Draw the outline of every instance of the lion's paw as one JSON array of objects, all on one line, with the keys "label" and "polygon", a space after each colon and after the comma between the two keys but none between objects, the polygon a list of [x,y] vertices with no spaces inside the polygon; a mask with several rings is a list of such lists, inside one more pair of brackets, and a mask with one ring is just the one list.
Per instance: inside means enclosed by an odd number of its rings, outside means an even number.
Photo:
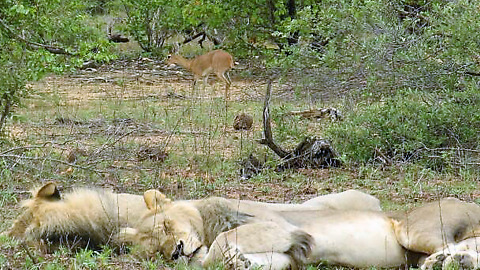
[{"label": "lion's paw", "polygon": [[445,254],[441,252],[436,252],[438,253],[435,253],[426,258],[424,262],[421,266],[421,270],[427,270],[442,269],[443,265],[443,264],[445,260],[449,254]]},{"label": "lion's paw", "polygon": [[225,265],[226,265],[228,269],[241,270],[245,270],[252,269],[253,264],[252,263],[249,259],[244,256],[238,249],[230,249],[228,253],[230,253],[226,257]]},{"label": "lion's paw", "polygon": [[442,265],[443,269],[476,269],[480,267],[480,254],[475,251],[471,250],[467,250],[465,251],[460,251],[450,255],[445,258]]}]

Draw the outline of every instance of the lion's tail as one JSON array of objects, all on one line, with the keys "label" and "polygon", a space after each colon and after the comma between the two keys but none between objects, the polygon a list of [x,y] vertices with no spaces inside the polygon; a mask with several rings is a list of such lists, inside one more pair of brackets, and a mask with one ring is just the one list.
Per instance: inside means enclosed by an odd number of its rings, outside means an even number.
[{"label": "lion's tail", "polygon": [[313,237],[309,234],[300,230],[292,232],[293,243],[289,249],[285,253],[290,256],[292,262],[291,269],[293,270],[297,269],[301,269],[308,262],[308,258],[311,254],[313,245],[314,245],[314,241]]}]

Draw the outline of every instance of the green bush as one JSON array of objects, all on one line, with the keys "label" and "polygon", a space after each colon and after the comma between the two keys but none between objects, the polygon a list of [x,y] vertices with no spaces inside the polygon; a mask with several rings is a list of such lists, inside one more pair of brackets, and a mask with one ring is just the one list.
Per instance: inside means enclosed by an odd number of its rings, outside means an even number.
[{"label": "green bush", "polygon": [[61,1],[40,0],[36,2],[7,0],[0,3],[0,64],[1,68],[0,73],[0,132],[2,132],[5,123],[18,107],[23,105],[23,99],[31,93],[31,89],[27,87],[27,82],[41,79],[44,75],[52,72],[59,73],[67,71],[73,71],[76,67],[80,67],[87,60],[94,60],[98,62],[107,62],[116,58],[109,50],[112,46],[107,40],[101,24],[88,13],[89,0]]},{"label": "green bush", "polygon": [[480,111],[478,107],[480,103],[480,92],[477,87],[472,87],[464,91],[442,94],[427,93],[417,90],[404,90],[395,95],[373,103],[360,105],[346,117],[345,121],[333,125],[327,128],[326,134],[333,142],[338,151],[342,154],[347,161],[361,163],[373,162],[378,157],[386,158],[392,161],[425,161],[427,165],[434,166],[436,161],[428,158],[429,154],[433,149],[446,150],[457,148],[468,148],[477,149],[480,138]]}]

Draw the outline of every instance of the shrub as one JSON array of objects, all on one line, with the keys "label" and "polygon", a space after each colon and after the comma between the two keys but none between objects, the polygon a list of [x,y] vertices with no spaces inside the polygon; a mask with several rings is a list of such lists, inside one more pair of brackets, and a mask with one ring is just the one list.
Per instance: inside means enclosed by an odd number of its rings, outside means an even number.
[{"label": "shrub", "polygon": [[457,148],[478,148],[478,142],[480,138],[480,111],[478,107],[480,100],[480,93],[477,87],[472,87],[462,92],[444,93],[427,93],[417,90],[408,89],[399,92],[395,95],[373,103],[360,105],[346,117],[345,121],[333,125],[327,128],[326,132],[336,147],[346,160],[355,163],[362,163],[373,162],[379,157],[393,161],[421,161],[430,166],[438,166],[437,162],[429,159],[427,154],[434,149],[447,150]]}]

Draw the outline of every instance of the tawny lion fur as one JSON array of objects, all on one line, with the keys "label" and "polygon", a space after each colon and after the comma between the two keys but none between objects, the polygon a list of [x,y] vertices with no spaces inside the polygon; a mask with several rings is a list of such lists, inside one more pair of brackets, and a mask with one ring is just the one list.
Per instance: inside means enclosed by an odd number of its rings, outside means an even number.
[{"label": "tawny lion fur", "polygon": [[394,221],[394,227],[397,238],[401,245],[410,250],[429,255],[421,265],[421,269],[431,269],[440,267],[445,269],[454,264],[458,264],[461,269],[474,269],[480,267],[480,206],[474,203],[463,202],[454,198],[446,198],[438,201],[425,204],[406,213],[404,217],[398,218]]},{"label": "tawny lion fur", "polygon": [[362,267],[374,266],[383,267],[393,267],[407,264],[406,251],[396,240],[391,219],[381,212],[378,205],[373,206],[371,196],[352,191],[318,198],[301,205],[265,204],[243,201],[234,201],[215,197],[202,200],[170,202],[161,200],[166,197],[157,191],[152,190],[145,193],[145,202],[149,210],[135,228],[124,228],[119,237],[142,247],[148,257],[160,252],[166,259],[175,260],[182,258],[193,263],[199,263],[207,267],[219,262],[235,269],[245,269],[258,266],[264,269],[279,269],[296,268],[306,264],[324,261],[345,266]]},{"label": "tawny lion fur", "polygon": [[198,263],[206,267],[220,262],[236,269],[244,269],[257,266],[266,269],[294,269],[306,264],[322,262],[353,267],[395,267],[412,264],[408,257],[411,252],[425,254],[420,263],[421,269],[447,268],[455,264],[464,269],[480,268],[480,205],[449,198],[426,204],[400,215],[385,214],[381,211],[378,199],[364,193],[352,190],[318,197],[301,204],[277,204],[219,198],[185,201],[172,201],[157,190],[148,190],[143,196],[128,194],[117,194],[103,189],[76,189],[62,196],[54,183],[48,183],[32,192],[33,198],[22,202],[23,211],[5,234],[11,237],[36,243],[48,247],[64,244],[70,247],[84,247],[97,248],[105,244],[116,246],[126,244],[138,244],[146,256],[153,256],[158,253],[171,260],[184,259],[192,263]]},{"label": "tawny lion fur", "polygon": [[138,220],[146,209],[143,197],[139,195],[123,194],[117,194],[107,190],[95,189],[76,189],[62,197],[56,185],[51,182],[32,192],[32,198],[22,203],[23,211],[10,228],[4,234],[11,237],[44,244],[48,247],[63,244],[73,247],[86,247],[97,248],[105,244],[114,244],[112,236],[118,233],[119,227],[131,226]]},{"label": "tawny lion fur", "polygon": [[[122,193],[118,194],[104,189],[77,188],[65,194],[61,195],[55,183],[50,182],[37,189],[32,191],[32,198],[22,202],[22,211],[11,227],[1,234],[14,238],[27,241],[46,249],[47,253],[54,250],[58,245],[62,244],[72,248],[85,247],[96,249],[103,245],[108,244],[115,246],[124,245],[113,236],[118,234],[119,228],[135,226],[147,210],[143,196]],[[347,192],[351,201],[360,198],[366,202],[365,206],[374,209],[379,209],[379,201],[371,196],[354,190]],[[337,207],[343,203],[336,205],[330,205],[324,202],[325,198],[319,197],[306,202],[303,209],[312,209],[320,204],[327,208]],[[293,205],[287,204],[272,204],[257,202],[242,201],[246,206],[250,204],[278,209],[288,209]],[[154,199],[164,202],[170,202],[164,195],[155,194]],[[328,195],[334,197],[337,195]]]}]

